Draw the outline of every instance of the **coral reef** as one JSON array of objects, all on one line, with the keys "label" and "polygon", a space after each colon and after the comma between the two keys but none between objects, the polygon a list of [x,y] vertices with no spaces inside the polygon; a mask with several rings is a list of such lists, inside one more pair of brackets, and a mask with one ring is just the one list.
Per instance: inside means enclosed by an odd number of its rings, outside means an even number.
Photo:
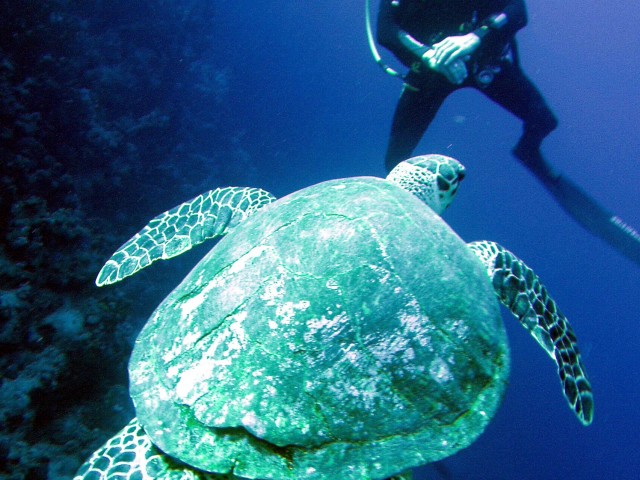
[{"label": "coral reef", "polygon": [[38,1],[0,1],[0,153],[2,160],[0,183],[0,479],[68,479],[87,455],[127,422],[132,414],[127,387],[126,366],[133,339],[147,316],[175,280],[133,281],[115,289],[97,290],[92,281],[105,258],[136,229],[157,212],[218,184],[237,183],[242,172],[226,170],[215,161],[222,153],[249,161],[241,147],[225,130],[214,106],[223,103],[232,72],[215,61],[213,2],[202,0],[128,2],[123,0],[85,2],[61,0]]}]

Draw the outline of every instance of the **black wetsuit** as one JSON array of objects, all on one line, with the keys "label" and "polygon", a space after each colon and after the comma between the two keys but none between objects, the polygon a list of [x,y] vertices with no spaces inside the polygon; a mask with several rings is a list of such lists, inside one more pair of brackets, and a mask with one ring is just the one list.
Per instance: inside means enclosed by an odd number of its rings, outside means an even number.
[{"label": "black wetsuit", "polygon": [[[515,48],[514,34],[528,23],[524,0],[381,0],[377,29],[377,41],[389,50],[405,65],[411,69],[405,82],[413,88],[404,88],[394,115],[390,139],[385,161],[387,170],[391,170],[396,164],[410,156],[447,96],[459,88],[473,87],[524,121],[524,133],[514,152],[536,174],[548,175],[548,167],[539,155],[540,142],[558,125],[556,118],[537,89],[520,69]],[[449,36],[464,34],[475,31],[481,38],[481,45],[466,63],[469,75],[461,85],[453,85],[444,76],[421,64],[421,57],[434,44]],[[506,14],[506,22],[498,28],[491,23],[491,17],[502,13]]]}]

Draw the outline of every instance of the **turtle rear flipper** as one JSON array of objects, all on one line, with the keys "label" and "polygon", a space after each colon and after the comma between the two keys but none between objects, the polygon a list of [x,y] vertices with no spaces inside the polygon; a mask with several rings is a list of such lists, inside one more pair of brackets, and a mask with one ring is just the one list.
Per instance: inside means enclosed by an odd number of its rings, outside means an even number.
[{"label": "turtle rear flipper", "polygon": [[556,362],[565,397],[583,425],[589,425],[593,418],[593,397],[590,383],[587,378],[575,336],[571,326],[533,270],[515,255],[494,242],[480,241],[467,244],[486,266],[497,295],[501,302],[518,318],[521,323]]},{"label": "turtle rear flipper", "polygon": [[97,276],[96,285],[101,286],[114,283],[134,274],[157,260],[172,258],[209,239],[224,235],[258,209],[274,201],[276,197],[265,191],[257,188],[243,187],[228,187],[208,191],[157,216],[146,226],[118,249],[104,265]]},{"label": "turtle rear flipper", "polygon": [[229,480],[238,478],[230,474],[219,474],[207,473],[196,470],[166,455],[153,445],[150,439],[138,422],[137,417],[133,420],[99,449],[80,467],[73,480],[97,480],[122,479],[126,480],[141,479],[190,480]]}]

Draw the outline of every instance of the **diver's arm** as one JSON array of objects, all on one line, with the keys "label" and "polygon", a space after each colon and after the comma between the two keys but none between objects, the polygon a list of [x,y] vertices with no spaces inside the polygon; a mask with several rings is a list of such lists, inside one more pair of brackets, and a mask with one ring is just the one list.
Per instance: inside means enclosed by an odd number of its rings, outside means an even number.
[{"label": "diver's arm", "polygon": [[499,35],[508,38],[513,37],[517,31],[526,26],[528,21],[527,12],[524,0],[509,0],[503,9],[497,11],[482,21],[481,26],[472,32],[479,37],[481,41],[488,36]]},{"label": "diver's arm", "polygon": [[463,61],[451,62],[447,64],[436,64],[434,56],[435,52],[432,46],[422,43],[400,28],[395,18],[395,11],[397,7],[392,0],[381,0],[378,18],[377,31],[377,41],[392,52],[404,65],[415,71],[420,71],[424,68],[431,69],[444,76],[450,83],[460,85],[468,76],[467,68]]},{"label": "diver's arm", "polygon": [[510,0],[503,9],[489,16],[481,22],[480,26],[473,31],[464,35],[450,36],[433,45],[434,53],[433,59],[436,65],[442,67],[473,54],[487,38],[500,37],[506,42],[514,36],[516,32],[527,24],[527,14],[525,5],[523,0]]},{"label": "diver's arm", "polygon": [[378,43],[392,52],[398,59],[402,63],[408,67],[412,67],[414,63],[421,62],[425,53],[430,50],[430,46],[421,43],[399,27],[395,18],[395,9],[399,7],[394,6],[392,0],[381,0],[379,10],[377,22],[377,39]]}]

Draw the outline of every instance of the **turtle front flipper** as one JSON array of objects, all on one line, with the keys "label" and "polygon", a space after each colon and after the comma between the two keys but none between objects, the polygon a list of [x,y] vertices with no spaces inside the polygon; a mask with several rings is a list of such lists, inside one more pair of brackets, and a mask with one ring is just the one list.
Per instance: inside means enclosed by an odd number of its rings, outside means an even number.
[{"label": "turtle front flipper", "polygon": [[468,244],[471,249],[480,259],[486,267],[499,300],[518,318],[521,323],[556,362],[565,397],[583,425],[589,425],[593,418],[593,399],[591,386],[587,378],[575,336],[569,323],[532,269],[516,256],[496,243],[487,241],[481,241]]},{"label": "turtle front flipper", "polygon": [[157,260],[172,258],[211,238],[224,235],[258,209],[274,201],[275,197],[266,191],[255,188],[227,187],[208,191],[155,217],[149,224],[119,248],[104,265],[97,276],[96,285],[101,286],[114,283],[134,274]]},{"label": "turtle front flipper", "polygon": [[179,462],[164,454],[152,444],[151,440],[135,418],[131,422],[92,455],[79,469],[73,480],[112,480],[116,479],[127,480],[209,480],[237,479],[231,474],[209,474],[199,471]]}]

